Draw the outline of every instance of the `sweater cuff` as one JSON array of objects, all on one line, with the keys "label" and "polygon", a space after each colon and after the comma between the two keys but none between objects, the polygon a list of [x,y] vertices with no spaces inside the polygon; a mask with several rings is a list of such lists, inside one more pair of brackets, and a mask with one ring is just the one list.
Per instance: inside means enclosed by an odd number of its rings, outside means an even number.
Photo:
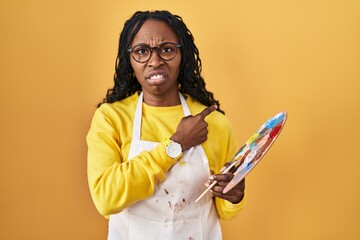
[{"label": "sweater cuff", "polygon": [[235,204],[232,203],[228,201],[225,201],[225,205],[228,209],[240,211],[245,205],[245,192],[244,195],[242,199],[239,203]]},{"label": "sweater cuff", "polygon": [[158,144],[156,148],[150,151],[150,153],[152,156],[152,157],[156,163],[156,164],[160,166],[164,172],[167,172],[173,164],[175,164],[177,161],[169,156],[168,155],[166,152],[166,150],[165,146],[162,141],[160,144]]}]

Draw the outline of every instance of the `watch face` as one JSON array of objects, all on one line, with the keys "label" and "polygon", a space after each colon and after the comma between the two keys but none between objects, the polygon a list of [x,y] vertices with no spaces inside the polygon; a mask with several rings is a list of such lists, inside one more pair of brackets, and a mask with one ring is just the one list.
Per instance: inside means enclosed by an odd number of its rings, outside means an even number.
[{"label": "watch face", "polygon": [[180,156],[182,149],[181,150],[181,145],[177,143],[173,142],[171,143],[167,146],[166,151],[169,156],[173,158],[176,158]]}]

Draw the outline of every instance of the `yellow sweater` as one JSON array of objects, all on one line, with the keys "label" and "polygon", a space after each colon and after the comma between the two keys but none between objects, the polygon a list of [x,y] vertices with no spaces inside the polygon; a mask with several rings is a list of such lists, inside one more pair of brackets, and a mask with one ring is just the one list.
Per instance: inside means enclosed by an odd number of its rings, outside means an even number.
[{"label": "yellow sweater", "polygon": [[[118,213],[129,206],[152,195],[156,184],[166,179],[166,174],[175,161],[166,154],[164,145],[160,144],[152,150],[143,152],[129,161],[128,156],[132,137],[133,123],[136,106],[138,99],[138,93],[125,99],[111,104],[106,103],[96,110],[87,136],[88,152],[88,181],[92,198],[98,211],[108,219],[109,215]],[[236,152],[236,147],[233,133],[230,123],[226,117],[219,112],[215,111],[206,117],[209,132],[207,141],[202,144],[209,161],[210,171],[218,173],[224,164],[232,159]],[[167,107],[153,107],[143,103],[143,111],[141,135],[141,140],[159,142],[173,135],[183,115],[182,105]],[[216,197],[215,203],[218,214],[223,219],[232,219],[243,208],[244,200],[238,204],[234,204]],[[193,116],[201,111],[206,107],[189,97],[186,101]],[[193,183],[202,185],[203,183]]]}]

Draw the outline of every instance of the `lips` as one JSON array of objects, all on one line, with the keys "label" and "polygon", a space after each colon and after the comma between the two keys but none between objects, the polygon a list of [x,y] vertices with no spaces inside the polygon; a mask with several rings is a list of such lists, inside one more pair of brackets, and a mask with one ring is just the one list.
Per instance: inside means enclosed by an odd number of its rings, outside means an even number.
[{"label": "lips", "polygon": [[158,80],[163,79],[167,77],[167,73],[164,71],[150,71],[150,72],[146,74],[145,79],[150,80]]},{"label": "lips", "polygon": [[154,80],[163,78],[165,77],[161,74],[157,74],[159,75],[154,75],[150,76],[150,78],[148,79]]}]

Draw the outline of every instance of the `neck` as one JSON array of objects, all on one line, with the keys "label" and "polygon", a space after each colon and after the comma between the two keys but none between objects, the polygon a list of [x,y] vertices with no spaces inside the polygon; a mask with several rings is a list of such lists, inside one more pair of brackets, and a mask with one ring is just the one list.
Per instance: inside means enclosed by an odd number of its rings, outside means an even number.
[{"label": "neck", "polygon": [[147,104],[148,105],[153,106],[164,107],[171,106],[175,106],[180,104],[180,100],[178,92],[176,92],[176,94],[167,95],[165,96],[161,96],[149,95],[144,92],[143,95],[143,102]]}]

